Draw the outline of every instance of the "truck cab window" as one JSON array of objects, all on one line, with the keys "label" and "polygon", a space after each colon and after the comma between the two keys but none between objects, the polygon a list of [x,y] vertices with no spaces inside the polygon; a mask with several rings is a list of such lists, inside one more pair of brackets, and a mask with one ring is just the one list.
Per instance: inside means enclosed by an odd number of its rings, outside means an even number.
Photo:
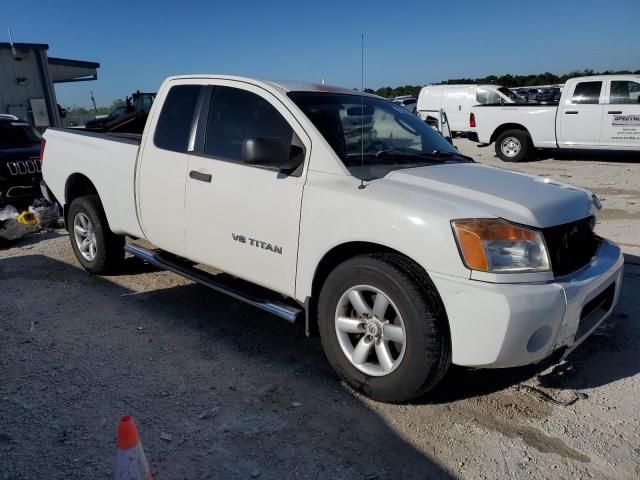
[{"label": "truck cab window", "polygon": [[476,101],[480,104],[501,104],[501,98],[496,92],[480,88],[478,87],[476,95]]},{"label": "truck cab window", "polygon": [[213,95],[210,106],[206,131],[204,154],[235,162],[243,162],[242,148],[244,140],[250,138],[275,138],[284,140],[291,146],[293,134],[293,129],[280,113],[267,101],[261,97],[249,91],[223,86],[216,86]]},{"label": "truck cab window", "polygon": [[640,104],[640,83],[632,81],[612,81],[610,89],[609,102],[611,104]]},{"label": "truck cab window", "polygon": [[602,81],[592,81],[590,82],[581,82],[577,84],[570,103],[577,104],[598,104],[602,87]]},{"label": "truck cab window", "polygon": [[159,148],[179,152],[186,152],[190,135],[194,113],[198,97],[201,89],[201,85],[179,85],[171,87],[169,91],[163,105],[156,128],[154,138],[155,145]]}]

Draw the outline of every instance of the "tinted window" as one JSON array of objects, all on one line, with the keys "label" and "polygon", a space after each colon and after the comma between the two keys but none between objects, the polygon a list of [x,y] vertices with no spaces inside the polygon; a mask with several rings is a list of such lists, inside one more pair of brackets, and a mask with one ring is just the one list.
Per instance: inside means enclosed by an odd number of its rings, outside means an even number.
[{"label": "tinted window", "polygon": [[291,146],[293,130],[286,120],[282,116],[268,101],[253,93],[239,89],[221,86],[215,88],[213,95],[208,118],[205,143],[205,154],[233,161],[243,161],[242,154],[244,140],[250,138],[276,138],[284,140]]},{"label": "tinted window", "polygon": [[11,147],[22,146],[36,144],[40,143],[40,134],[32,127],[28,123],[21,121],[0,121],[0,147],[10,146]]},{"label": "tinted window", "polygon": [[609,104],[636,104],[640,103],[640,83],[632,81],[612,81],[610,89],[610,97]]},{"label": "tinted window", "polygon": [[201,86],[197,85],[180,85],[171,87],[164,102],[155,131],[154,142],[157,147],[168,150],[179,152],[186,152],[188,145],[194,113]]},{"label": "tinted window", "polygon": [[596,82],[584,82],[578,83],[575,89],[572,99],[572,104],[598,104],[602,85],[601,80]]}]

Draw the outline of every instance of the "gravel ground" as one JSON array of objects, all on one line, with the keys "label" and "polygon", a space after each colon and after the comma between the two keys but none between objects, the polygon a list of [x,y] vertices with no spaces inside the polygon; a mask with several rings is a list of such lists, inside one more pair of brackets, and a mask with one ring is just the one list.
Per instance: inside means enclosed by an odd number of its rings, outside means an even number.
[{"label": "gravel ground", "polygon": [[[317,338],[306,339],[300,329],[168,273],[129,258],[125,274],[101,278],[85,273],[74,259],[65,230],[33,235],[0,252],[0,479],[62,478],[101,479],[112,477],[115,451],[115,425],[120,414],[135,416],[155,479],[255,478],[364,479],[484,478],[596,478],[635,479],[640,477],[640,303],[640,164],[630,155],[567,153],[561,157],[507,166],[494,157],[492,147],[482,149],[461,138],[455,145],[479,161],[547,176],[593,189],[605,205],[597,230],[622,244],[626,254],[625,281],[619,305],[611,319],[563,363],[497,371],[453,368],[433,396],[407,405],[387,405],[367,400],[341,384],[325,360]],[[566,407],[549,398],[562,402],[576,400]]]}]

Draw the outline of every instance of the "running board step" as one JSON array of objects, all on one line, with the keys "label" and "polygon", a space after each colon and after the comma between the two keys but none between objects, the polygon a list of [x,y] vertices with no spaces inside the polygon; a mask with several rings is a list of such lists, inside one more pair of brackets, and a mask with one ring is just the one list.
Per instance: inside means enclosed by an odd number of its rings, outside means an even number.
[{"label": "running board step", "polygon": [[223,274],[214,275],[183,263],[178,258],[159,251],[150,250],[135,244],[126,244],[125,251],[151,264],[182,276],[233,298],[280,317],[292,323],[296,321],[304,312],[302,308],[287,303],[276,298],[278,295],[270,291]]}]

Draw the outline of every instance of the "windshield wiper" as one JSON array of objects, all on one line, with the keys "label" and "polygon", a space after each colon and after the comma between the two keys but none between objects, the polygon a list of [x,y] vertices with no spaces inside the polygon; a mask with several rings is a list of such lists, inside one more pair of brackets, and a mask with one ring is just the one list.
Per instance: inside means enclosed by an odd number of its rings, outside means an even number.
[{"label": "windshield wiper", "polygon": [[435,150],[431,153],[411,152],[404,152],[392,149],[389,149],[376,152],[369,152],[362,154],[351,154],[348,156],[352,159],[356,159],[361,156],[370,160],[373,157],[382,161],[386,160],[391,161],[396,160],[409,159],[415,162],[425,163],[428,162],[445,162],[452,157],[456,157],[466,161],[475,162],[472,158],[468,157],[457,152]]},{"label": "windshield wiper", "polygon": [[416,154],[417,157],[435,160],[442,161],[449,158],[455,157],[472,162],[476,162],[472,158],[464,155],[458,152],[444,151],[435,150],[431,153],[422,153]]}]

